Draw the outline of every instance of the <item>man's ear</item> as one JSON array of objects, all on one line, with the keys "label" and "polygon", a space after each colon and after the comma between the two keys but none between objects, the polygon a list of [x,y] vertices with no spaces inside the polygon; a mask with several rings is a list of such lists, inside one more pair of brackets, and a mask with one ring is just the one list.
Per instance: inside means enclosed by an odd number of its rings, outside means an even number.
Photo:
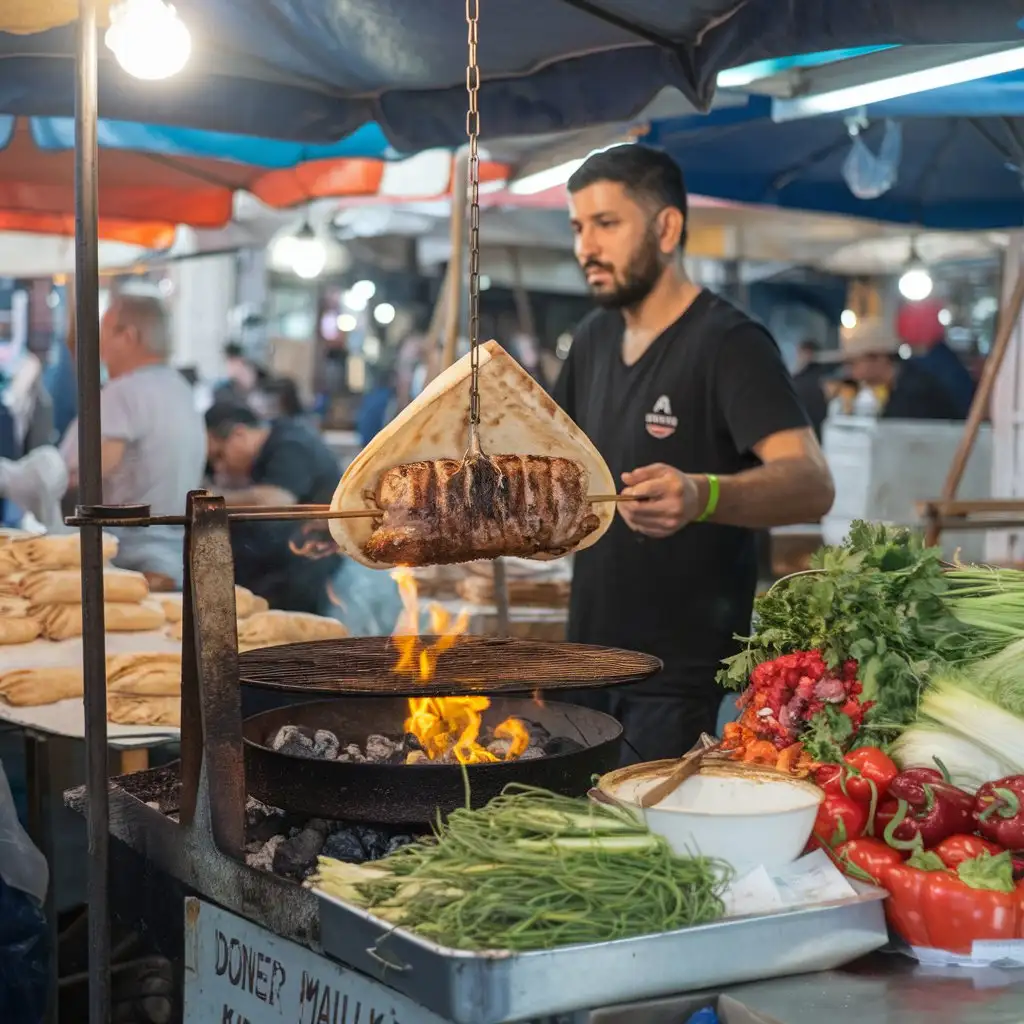
[{"label": "man's ear", "polygon": [[675,207],[665,207],[658,215],[658,229],[659,247],[664,254],[669,255],[675,252],[679,247],[685,225],[685,218],[681,210]]}]

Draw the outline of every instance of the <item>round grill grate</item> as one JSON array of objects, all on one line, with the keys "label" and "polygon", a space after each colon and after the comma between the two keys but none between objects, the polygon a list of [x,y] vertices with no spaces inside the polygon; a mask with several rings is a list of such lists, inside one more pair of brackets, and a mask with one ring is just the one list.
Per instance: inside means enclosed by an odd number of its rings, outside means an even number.
[{"label": "round grill grate", "polygon": [[[431,680],[421,682],[418,672],[394,672],[402,652],[392,637],[362,637],[298,643],[249,651],[239,655],[239,678],[243,684],[278,690],[309,693],[411,696],[512,693],[539,690],[600,687],[643,680],[660,670],[663,664],[653,656],[600,646],[484,637],[461,637],[456,644],[438,655]],[[438,637],[420,636],[417,651],[431,647]]]}]

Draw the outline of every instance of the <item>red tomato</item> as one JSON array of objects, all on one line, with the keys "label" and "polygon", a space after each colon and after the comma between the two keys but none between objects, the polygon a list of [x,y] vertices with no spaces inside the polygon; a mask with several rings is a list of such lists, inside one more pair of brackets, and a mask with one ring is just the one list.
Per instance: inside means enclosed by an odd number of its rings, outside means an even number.
[{"label": "red tomato", "polygon": [[814,824],[813,835],[821,844],[831,847],[861,837],[868,823],[868,812],[866,807],[842,793],[827,793],[820,807]]}]

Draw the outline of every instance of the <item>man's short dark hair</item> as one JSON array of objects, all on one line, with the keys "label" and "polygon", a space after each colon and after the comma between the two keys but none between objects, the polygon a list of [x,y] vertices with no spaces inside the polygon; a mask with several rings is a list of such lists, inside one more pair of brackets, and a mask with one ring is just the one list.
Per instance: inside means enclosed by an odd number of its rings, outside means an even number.
[{"label": "man's short dark hair", "polygon": [[247,359],[245,350],[242,345],[237,342],[228,342],[223,349],[223,355],[225,359]]},{"label": "man's short dark hair", "polygon": [[628,193],[640,203],[653,206],[659,211],[667,206],[681,210],[684,220],[679,245],[680,249],[685,250],[688,232],[688,197],[683,170],[665,151],[638,144],[623,144],[592,153],[567,181],[567,188],[570,193],[575,193],[601,181],[622,184]]},{"label": "man's short dark hair", "polygon": [[261,425],[261,420],[252,409],[245,405],[229,401],[221,401],[216,403],[208,409],[205,415],[206,431],[218,437],[227,437],[237,426],[256,427]]}]

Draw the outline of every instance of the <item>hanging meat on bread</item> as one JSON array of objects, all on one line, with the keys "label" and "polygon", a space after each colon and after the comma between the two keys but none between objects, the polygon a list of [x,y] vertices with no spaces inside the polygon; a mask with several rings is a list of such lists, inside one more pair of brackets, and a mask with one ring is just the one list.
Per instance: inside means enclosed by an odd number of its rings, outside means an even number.
[{"label": "hanging meat on bread", "polygon": [[372,568],[445,564],[508,556],[550,560],[594,544],[610,525],[614,504],[589,502],[589,495],[615,493],[614,481],[606,464],[587,437],[502,347],[493,341],[481,346],[479,356],[480,419],[477,448],[471,446],[469,423],[470,360],[468,355],[437,377],[405,410],[373,439],[347,469],[333,498],[333,510],[375,510],[377,518],[331,520],[330,531],[343,553]]}]

